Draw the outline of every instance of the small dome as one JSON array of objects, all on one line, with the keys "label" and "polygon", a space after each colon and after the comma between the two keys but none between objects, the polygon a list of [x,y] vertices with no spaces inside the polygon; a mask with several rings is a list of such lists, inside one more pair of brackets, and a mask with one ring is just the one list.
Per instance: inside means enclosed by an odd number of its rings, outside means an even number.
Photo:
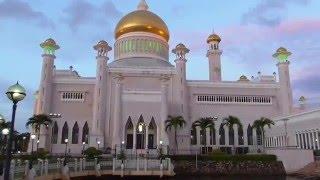
[{"label": "small dome", "polygon": [[218,37],[218,35],[214,33],[210,35],[207,39],[207,43],[213,42],[214,41],[221,42],[221,39],[219,35]]},{"label": "small dome", "polygon": [[283,55],[290,56],[291,55],[291,51],[290,53],[286,48],[282,47],[280,47],[280,49],[279,47],[274,55],[273,53],[273,57],[278,57],[279,55]]},{"label": "small dome", "polygon": [[134,32],[147,32],[152,33],[158,35],[162,37],[167,41],[169,41],[169,31],[167,26],[163,20],[157,15],[149,11],[148,12],[148,7],[145,1],[141,1],[141,2],[138,7],[138,10],[132,12],[123,17],[119,22],[116,27],[115,32],[115,37],[116,39],[122,35],[127,33]]},{"label": "small dome", "polygon": [[240,77],[238,81],[245,82],[251,81],[244,75],[240,76]]},{"label": "small dome", "polygon": [[42,43],[39,45],[43,48],[51,48],[56,50],[60,48],[52,38],[50,38],[46,40]]},{"label": "small dome", "polygon": [[176,48],[171,51],[175,54],[178,52],[181,52],[182,51],[186,53],[190,53],[188,52],[190,51],[184,44],[180,43],[175,47]]},{"label": "small dome", "polygon": [[304,96],[302,96],[299,98],[299,102],[303,102],[307,100],[306,99]]},{"label": "small dome", "polygon": [[100,41],[94,46],[94,50],[104,49],[109,50],[113,49],[108,45],[108,43],[106,41],[102,40]]}]

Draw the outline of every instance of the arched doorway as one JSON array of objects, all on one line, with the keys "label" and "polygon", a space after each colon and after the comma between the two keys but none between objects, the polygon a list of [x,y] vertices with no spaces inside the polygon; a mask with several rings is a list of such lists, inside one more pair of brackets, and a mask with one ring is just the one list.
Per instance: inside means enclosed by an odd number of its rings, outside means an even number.
[{"label": "arched doorway", "polygon": [[150,124],[149,122],[148,131],[148,149],[156,149],[156,143],[157,145],[156,141],[157,137],[156,138],[157,134],[157,126],[154,120],[154,118],[152,118]]},{"label": "arched doorway", "polygon": [[143,116],[141,115],[137,124],[136,129],[136,149],[145,149],[145,136],[146,126],[143,119]]},{"label": "arched doorway", "polygon": [[225,131],[223,125],[224,124],[221,124],[219,129],[220,141],[220,145],[225,145]]},{"label": "arched doorway", "polygon": [[125,128],[126,136],[126,149],[133,149],[133,124],[131,118],[132,117],[129,117],[126,124]]},{"label": "arched doorway", "polygon": [[248,145],[253,145],[253,137],[252,130],[253,132],[252,127],[249,123],[247,130],[247,133]]}]

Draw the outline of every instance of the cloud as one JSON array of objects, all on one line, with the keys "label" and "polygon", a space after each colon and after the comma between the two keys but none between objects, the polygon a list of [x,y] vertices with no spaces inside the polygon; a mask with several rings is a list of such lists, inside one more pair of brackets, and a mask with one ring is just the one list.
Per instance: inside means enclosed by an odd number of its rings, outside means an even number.
[{"label": "cloud", "polygon": [[309,0],[262,0],[261,2],[257,4],[254,8],[251,9],[247,12],[243,14],[242,19],[242,23],[245,24],[254,24],[268,26],[275,26],[280,24],[285,17],[284,16],[283,11],[284,13],[290,4],[302,5],[306,5],[311,1]]},{"label": "cloud", "polygon": [[38,26],[50,28],[54,28],[54,23],[47,17],[41,12],[40,12],[33,10],[31,6],[26,2],[25,2],[18,0],[5,0],[1,2],[0,3],[0,19],[13,19],[19,21],[27,21],[35,22]]},{"label": "cloud", "polygon": [[89,25],[93,25],[105,28],[110,26],[110,22],[114,20],[116,18],[121,16],[121,12],[117,9],[113,3],[109,1],[106,1],[99,6],[97,5],[92,4],[89,2],[85,0],[73,0],[63,11],[65,15],[62,20],[69,26],[71,30],[75,32],[76,31],[82,26]]}]

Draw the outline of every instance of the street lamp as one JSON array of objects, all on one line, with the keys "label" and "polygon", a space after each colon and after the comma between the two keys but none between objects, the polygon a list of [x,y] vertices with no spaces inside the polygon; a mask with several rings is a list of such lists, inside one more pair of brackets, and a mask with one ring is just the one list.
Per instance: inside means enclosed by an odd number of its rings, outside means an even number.
[{"label": "street lamp", "polygon": [[68,139],[65,139],[64,141],[66,145],[65,148],[65,157],[66,159],[68,145]]},{"label": "street lamp", "polygon": [[31,153],[33,154],[33,149],[34,141],[36,137],[37,136],[33,134],[31,135],[32,145],[32,149]]},{"label": "street lamp", "polygon": [[9,179],[10,173],[10,165],[12,157],[12,152],[11,154],[12,148],[13,138],[15,119],[15,117],[17,105],[18,102],[23,100],[25,98],[26,94],[26,90],[17,82],[17,83],[9,87],[6,93],[7,97],[13,102],[12,114],[11,127],[10,125],[9,137],[8,146],[6,155],[7,157],[5,166],[5,170],[4,179],[7,180]]},{"label": "street lamp", "polygon": [[37,152],[38,152],[40,140],[38,138],[37,143],[37,149],[36,147]]},{"label": "street lamp", "polygon": [[97,141],[98,147],[98,151],[99,149],[99,147],[101,142],[99,141]]},{"label": "street lamp", "polygon": [[86,142],[82,142],[83,145],[82,150],[82,155],[84,152]]}]

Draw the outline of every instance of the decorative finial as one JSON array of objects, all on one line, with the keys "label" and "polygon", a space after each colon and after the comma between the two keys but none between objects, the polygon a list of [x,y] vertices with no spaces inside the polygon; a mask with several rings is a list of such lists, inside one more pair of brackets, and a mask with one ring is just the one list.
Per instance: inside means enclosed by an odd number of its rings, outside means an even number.
[{"label": "decorative finial", "polygon": [[50,38],[44,41],[44,42],[40,44],[40,47],[43,49],[44,53],[45,54],[54,55],[56,50],[58,50],[60,48],[52,38]]},{"label": "decorative finial", "polygon": [[108,43],[106,41],[103,40],[99,41],[94,47],[93,46],[94,50],[96,50],[98,54],[96,55],[100,56],[107,57],[107,53],[113,49],[108,45]]},{"label": "decorative finial", "polygon": [[149,7],[145,0],[141,0],[137,8],[139,10],[148,10],[149,8]]},{"label": "decorative finial", "polygon": [[176,46],[176,48],[172,50],[172,53],[176,54],[178,60],[179,59],[185,59],[185,55],[188,53],[189,53],[190,50],[184,45],[184,44],[180,43]]},{"label": "decorative finial", "polygon": [[286,48],[282,47],[281,47],[277,49],[276,53],[273,54],[273,57],[277,59],[279,63],[284,63],[288,62],[288,58],[292,53],[287,50]]}]

